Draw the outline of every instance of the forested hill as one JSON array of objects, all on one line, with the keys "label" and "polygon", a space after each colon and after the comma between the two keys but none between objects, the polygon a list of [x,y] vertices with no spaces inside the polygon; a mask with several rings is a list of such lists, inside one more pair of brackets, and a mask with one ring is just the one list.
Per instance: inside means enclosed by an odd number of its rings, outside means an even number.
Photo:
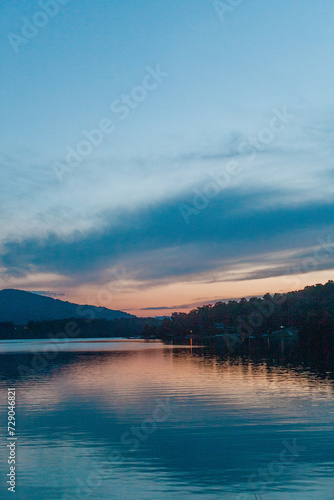
[{"label": "forested hill", "polygon": [[17,325],[25,325],[30,321],[44,321],[57,320],[69,318],[79,318],[100,319],[113,320],[117,318],[129,318],[134,317],[127,313],[102,307],[90,306],[84,306],[59,300],[29,292],[11,289],[5,289],[0,291],[0,322],[11,322]]},{"label": "forested hill", "polygon": [[[301,342],[310,346],[327,345],[334,347],[334,281],[328,281],[325,285],[319,284],[306,287],[302,290],[282,294],[276,293],[247,299],[224,301],[201,306],[187,313],[173,313],[171,317],[161,321],[154,318],[137,318],[126,313],[92,306],[80,306],[66,302],[15,290],[4,290],[0,292],[0,338],[43,338],[50,332],[65,331],[69,318],[74,319],[77,326],[77,337],[142,336],[149,338],[155,336],[167,340],[177,337],[213,337],[221,333],[237,334],[244,338],[251,337],[258,338],[282,328],[298,330],[298,337]],[[24,328],[15,329],[14,325],[28,325]]]},{"label": "forested hill", "polygon": [[267,294],[260,298],[254,297],[247,299],[224,301],[202,306],[187,313],[173,313],[171,319],[164,319],[158,334],[164,337],[189,335],[216,334],[220,331],[232,331],[243,336],[259,336],[282,328],[296,327],[299,331],[300,340],[316,341],[321,339],[334,345],[334,281],[328,281],[325,285],[319,284],[306,287],[302,290],[290,292],[283,294]]}]

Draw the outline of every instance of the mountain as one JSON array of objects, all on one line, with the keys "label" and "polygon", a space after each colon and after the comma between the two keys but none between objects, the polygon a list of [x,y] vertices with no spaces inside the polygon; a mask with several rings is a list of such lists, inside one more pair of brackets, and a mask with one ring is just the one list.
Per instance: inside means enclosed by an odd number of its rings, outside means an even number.
[{"label": "mountain", "polygon": [[30,321],[43,321],[76,318],[104,319],[111,320],[118,318],[130,318],[134,316],[124,312],[105,308],[87,305],[80,305],[24,291],[12,289],[4,289],[0,291],[0,322],[12,322],[16,325],[25,325]]}]

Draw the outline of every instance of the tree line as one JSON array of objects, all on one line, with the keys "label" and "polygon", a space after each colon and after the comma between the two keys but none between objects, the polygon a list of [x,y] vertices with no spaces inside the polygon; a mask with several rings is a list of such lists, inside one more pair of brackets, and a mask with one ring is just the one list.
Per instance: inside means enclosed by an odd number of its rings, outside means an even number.
[{"label": "tree line", "polygon": [[[236,334],[244,338],[250,337],[259,338],[282,327],[289,328],[294,327],[298,329],[300,342],[310,347],[316,347],[320,345],[334,346],[334,283],[331,279],[325,285],[319,284],[306,287],[302,290],[285,293],[266,294],[262,297],[243,298],[239,300],[219,301],[214,304],[207,304],[192,310],[188,313],[176,312],[162,320],[155,318],[139,318],[135,317],[110,320],[100,319],[91,320],[85,319],[73,319],[50,321],[30,321],[25,327],[18,327],[11,323],[0,323],[0,339],[28,338],[32,339],[47,338],[65,338],[69,336],[81,338],[138,337],[150,338],[155,337],[165,340],[189,337],[213,337],[219,333],[227,332]],[[65,333],[71,324],[71,335]]]},{"label": "tree line", "polygon": [[262,297],[243,298],[240,300],[220,301],[214,304],[204,305],[192,310],[188,313],[173,313],[171,318],[165,318],[158,328],[158,335],[163,338],[190,336],[216,335],[220,332],[229,332],[237,334],[244,338],[250,337],[259,338],[281,328],[296,328],[299,333],[299,340],[310,347],[319,343],[334,345],[334,283],[331,279],[325,285],[319,284],[307,286],[302,290],[285,293],[266,294]]}]

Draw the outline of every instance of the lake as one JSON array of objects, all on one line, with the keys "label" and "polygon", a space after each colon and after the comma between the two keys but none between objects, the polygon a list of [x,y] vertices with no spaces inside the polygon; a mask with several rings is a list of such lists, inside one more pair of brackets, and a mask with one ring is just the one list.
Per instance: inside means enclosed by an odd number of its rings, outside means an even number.
[{"label": "lake", "polygon": [[169,346],[156,342],[121,341],[107,342],[100,338],[98,341],[71,342],[51,351],[50,342],[0,342],[0,370],[1,420],[0,432],[1,498],[12,498],[6,484],[8,469],[7,388],[16,388],[16,498],[20,500],[112,499],[119,500],[214,500],[218,499],[251,500],[332,499],[334,488],[334,416],[333,363],[328,359],[315,365],[295,354],[270,352],[234,354],[201,347]]}]

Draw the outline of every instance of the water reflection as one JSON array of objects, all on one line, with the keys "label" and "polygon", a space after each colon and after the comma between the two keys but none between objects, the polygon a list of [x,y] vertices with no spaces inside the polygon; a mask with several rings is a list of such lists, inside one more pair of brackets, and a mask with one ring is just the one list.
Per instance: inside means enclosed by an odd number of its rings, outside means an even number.
[{"label": "water reflection", "polygon": [[[154,349],[100,353],[62,353],[39,373],[17,375],[18,365],[29,366],[31,355],[2,355],[1,360],[1,402],[9,385],[17,387],[19,441],[19,492],[23,498],[38,499],[86,498],[99,499],[237,499],[257,498],[287,500],[293,498],[332,498],[333,480],[334,420],[333,376],[331,371],[310,366],[301,358],[281,359],[260,356],[225,356],[202,349],[165,349],[158,346]],[[1,449],[1,469],[5,470],[6,453]],[[6,408],[2,405],[1,418],[4,422]]]}]

